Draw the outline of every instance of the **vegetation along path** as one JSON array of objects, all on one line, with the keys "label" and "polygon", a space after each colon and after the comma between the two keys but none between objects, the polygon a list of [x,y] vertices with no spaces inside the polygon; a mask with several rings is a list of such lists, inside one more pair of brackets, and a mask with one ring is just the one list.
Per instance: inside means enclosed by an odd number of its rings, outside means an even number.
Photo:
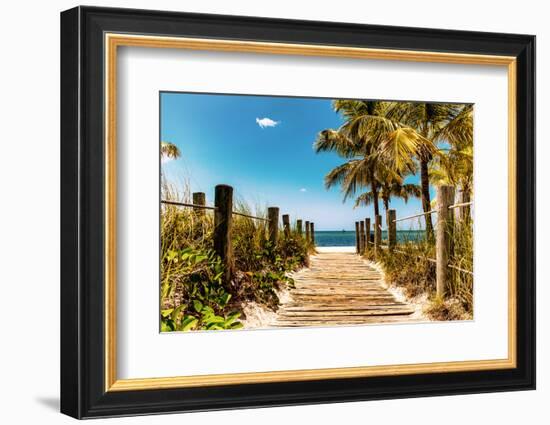
[{"label": "vegetation along path", "polygon": [[416,311],[409,304],[399,301],[386,289],[382,274],[353,252],[320,252],[310,258],[310,267],[301,270],[294,274],[295,288],[291,290],[289,299],[279,307],[275,321],[271,326],[285,327],[322,326],[393,322],[403,322]]}]

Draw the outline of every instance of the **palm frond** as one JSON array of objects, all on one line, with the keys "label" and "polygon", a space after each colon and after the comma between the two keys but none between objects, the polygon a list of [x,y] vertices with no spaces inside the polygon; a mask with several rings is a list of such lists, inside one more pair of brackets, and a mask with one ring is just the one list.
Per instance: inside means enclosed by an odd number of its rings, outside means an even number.
[{"label": "palm frond", "polygon": [[361,206],[368,206],[374,202],[374,195],[372,191],[368,191],[361,194],[356,198],[354,208],[357,208]]},{"label": "palm frond", "polygon": [[415,156],[420,159],[426,158],[430,158],[437,153],[437,149],[430,140],[427,139],[411,128],[400,128],[387,134],[382,143],[380,150],[381,154],[394,169],[403,172],[414,172],[416,168],[414,160]]},{"label": "palm frond", "polygon": [[174,144],[170,142],[161,141],[161,150],[160,148],[161,157],[165,159],[175,159],[180,158],[181,154],[178,147]]},{"label": "palm frond", "polygon": [[344,157],[351,157],[355,155],[356,149],[356,145],[353,140],[347,137],[338,131],[331,129],[320,131],[313,146],[316,153],[331,151],[335,152]]}]

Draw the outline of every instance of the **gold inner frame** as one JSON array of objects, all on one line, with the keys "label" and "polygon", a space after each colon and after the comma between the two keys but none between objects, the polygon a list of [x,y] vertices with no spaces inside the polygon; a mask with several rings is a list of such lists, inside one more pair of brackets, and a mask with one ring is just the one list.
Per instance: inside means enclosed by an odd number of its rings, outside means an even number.
[{"label": "gold inner frame", "polygon": [[[415,374],[491,370],[515,368],[517,363],[516,350],[516,170],[516,57],[464,54],[312,45],[152,36],[106,33],[105,38],[105,164],[105,371],[105,391],[119,391],[259,383]],[[116,186],[117,48],[121,46],[239,52],[290,55],[315,56],[419,62],[504,66],[508,73],[508,356],[504,359],[353,367],[261,372],[132,379],[118,379],[116,371],[117,352],[116,325]]]}]

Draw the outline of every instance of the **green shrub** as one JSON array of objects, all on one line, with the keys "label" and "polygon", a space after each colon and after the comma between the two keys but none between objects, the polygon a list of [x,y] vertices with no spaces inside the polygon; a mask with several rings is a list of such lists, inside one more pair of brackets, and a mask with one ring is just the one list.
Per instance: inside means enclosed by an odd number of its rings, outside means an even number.
[{"label": "green shrub", "polygon": [[[224,268],[220,258],[213,252],[213,216],[209,211],[199,215],[190,208],[183,208],[164,204],[161,213],[161,331],[173,331],[235,329],[241,327],[243,303],[254,301],[274,310],[280,305],[276,290],[283,288],[293,288],[294,282],[286,273],[308,264],[308,258],[312,248],[304,239],[293,233],[287,238],[281,230],[278,244],[274,247],[266,238],[266,222],[237,215],[233,215],[232,242],[234,265],[234,274],[231,282],[222,282]],[[189,194],[182,196],[165,185],[163,189],[163,199],[189,203]],[[245,204],[241,202],[234,207],[237,211],[244,214],[265,217],[265,212],[254,212]]]}]

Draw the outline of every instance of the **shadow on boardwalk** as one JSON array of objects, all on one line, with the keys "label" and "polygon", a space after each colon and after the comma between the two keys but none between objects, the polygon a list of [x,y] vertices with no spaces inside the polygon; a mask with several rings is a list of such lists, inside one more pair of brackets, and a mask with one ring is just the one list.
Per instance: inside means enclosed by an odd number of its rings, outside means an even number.
[{"label": "shadow on boardwalk", "polygon": [[398,301],[391,292],[386,289],[382,274],[354,253],[354,252],[333,251],[320,252],[311,257],[311,268],[306,268],[294,273],[295,289],[291,289],[289,300],[280,306],[276,318],[270,326],[281,327],[328,326],[414,321],[411,315],[415,312],[414,307],[404,302]]}]

